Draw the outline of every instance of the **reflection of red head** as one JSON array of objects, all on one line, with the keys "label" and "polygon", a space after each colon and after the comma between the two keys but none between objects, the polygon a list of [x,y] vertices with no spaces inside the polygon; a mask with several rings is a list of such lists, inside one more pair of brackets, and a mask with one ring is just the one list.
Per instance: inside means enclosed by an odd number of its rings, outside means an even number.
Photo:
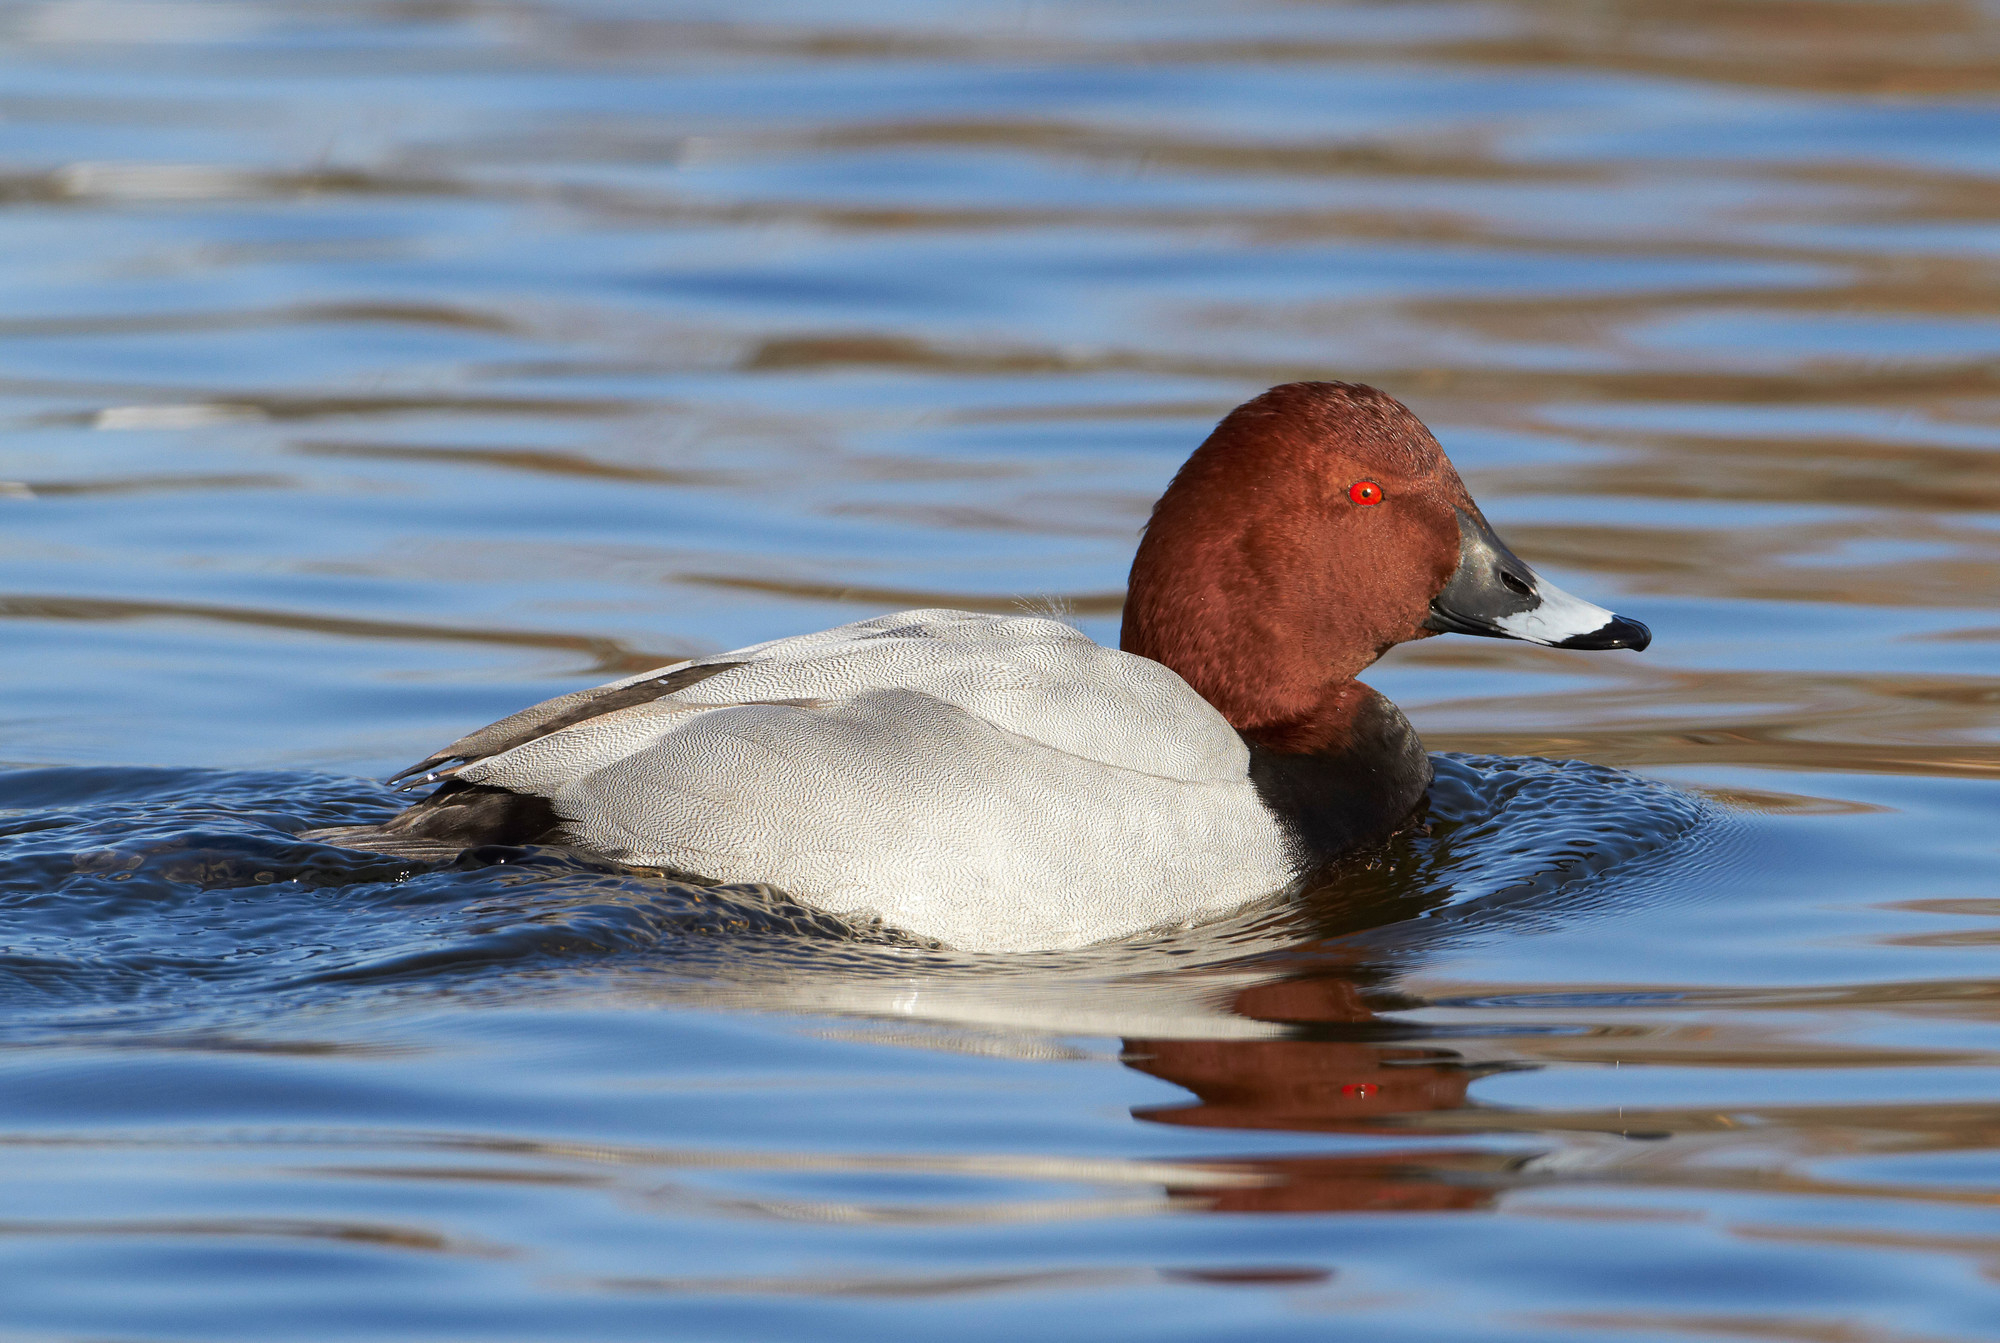
[{"label": "reflection of red head", "polygon": [[1198,1098],[1198,1104],[1153,1106],[1134,1111],[1135,1117],[1154,1122],[1200,1127],[1334,1132],[1375,1131],[1382,1120],[1400,1114],[1461,1108],[1473,1073],[1443,1061],[1454,1057],[1434,1050],[1400,1049],[1354,1043],[1303,1041],[1134,1041],[1126,1042],[1128,1066],[1188,1089]]},{"label": "reflection of red head", "polygon": [[[1438,1211],[1478,1210],[1490,1206],[1500,1190],[1495,1182],[1475,1181],[1481,1167],[1494,1165],[1493,1152],[1433,1149],[1363,1155],[1251,1159],[1218,1163],[1232,1169],[1264,1176],[1269,1183],[1235,1188],[1170,1190],[1203,1200],[1209,1212],[1252,1213]],[[1470,1179],[1456,1183],[1449,1176],[1462,1169]]]},{"label": "reflection of red head", "polygon": [[[1463,1107],[1472,1074],[1455,1064],[1456,1056],[1438,1050],[1400,1049],[1355,1042],[1299,1040],[1224,1041],[1128,1040],[1125,1059],[1134,1068],[1189,1090],[1200,1104],[1145,1108],[1134,1115],[1150,1121],[1201,1127],[1319,1131],[1365,1131],[1392,1115]],[[1233,1006],[1241,1016],[1268,1022],[1351,1026],[1376,1020],[1352,979],[1320,973],[1257,984],[1238,993]]]},{"label": "reflection of red head", "polygon": [[[1380,1134],[1399,1115],[1462,1108],[1474,1073],[1445,1051],[1343,1041],[1289,1040],[1126,1040],[1127,1065],[1193,1092],[1196,1102],[1136,1108],[1135,1119],[1191,1127]],[[1475,1150],[1423,1150],[1229,1161],[1227,1165],[1268,1177],[1268,1183],[1231,1189],[1197,1191],[1213,1211],[1264,1212],[1473,1209],[1489,1205],[1497,1190],[1479,1175],[1496,1173],[1497,1154]],[[1352,981],[1325,975],[1260,984],[1239,994],[1235,1007],[1245,1016],[1268,1021],[1351,1025],[1374,1020]]]}]

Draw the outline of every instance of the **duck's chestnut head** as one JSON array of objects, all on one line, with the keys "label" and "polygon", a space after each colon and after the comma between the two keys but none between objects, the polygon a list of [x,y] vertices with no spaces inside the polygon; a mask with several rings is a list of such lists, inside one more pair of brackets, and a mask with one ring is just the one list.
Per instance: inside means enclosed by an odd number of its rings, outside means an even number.
[{"label": "duck's chestnut head", "polygon": [[1299,735],[1287,729],[1332,713],[1357,674],[1397,643],[1444,632],[1489,635],[1573,648],[1644,648],[1650,637],[1644,626],[1565,594],[1514,555],[1490,528],[1434,437],[1400,402],[1371,386],[1305,381],[1276,387],[1230,412],[1182,468],[1156,506],[1133,565],[1120,646],[1173,668],[1245,734]]}]

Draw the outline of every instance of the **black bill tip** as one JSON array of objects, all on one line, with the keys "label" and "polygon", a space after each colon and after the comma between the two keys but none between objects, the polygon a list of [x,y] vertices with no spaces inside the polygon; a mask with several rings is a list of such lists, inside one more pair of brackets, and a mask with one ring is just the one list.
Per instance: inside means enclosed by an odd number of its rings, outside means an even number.
[{"label": "black bill tip", "polygon": [[1567,649],[1598,650],[1628,649],[1642,652],[1651,642],[1651,631],[1644,623],[1615,615],[1609,622],[1598,629],[1562,640],[1553,646]]}]

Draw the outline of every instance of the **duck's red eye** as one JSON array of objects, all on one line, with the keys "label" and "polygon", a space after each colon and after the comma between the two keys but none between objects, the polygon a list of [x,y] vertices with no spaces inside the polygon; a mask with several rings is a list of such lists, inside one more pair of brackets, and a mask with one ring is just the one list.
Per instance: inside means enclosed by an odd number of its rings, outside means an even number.
[{"label": "duck's red eye", "polygon": [[1353,503],[1364,506],[1370,506],[1380,503],[1384,496],[1382,489],[1373,481],[1363,480],[1355,483],[1350,487],[1349,496]]}]

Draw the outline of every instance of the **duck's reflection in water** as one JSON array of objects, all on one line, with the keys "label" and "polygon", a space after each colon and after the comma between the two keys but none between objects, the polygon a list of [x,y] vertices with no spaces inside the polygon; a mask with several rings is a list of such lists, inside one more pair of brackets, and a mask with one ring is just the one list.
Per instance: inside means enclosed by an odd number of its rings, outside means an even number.
[{"label": "duck's reflection in water", "polygon": [[[1499,1065],[1473,1065],[1449,1050],[1368,1042],[1353,1035],[1384,1026],[1353,980],[1329,974],[1314,974],[1251,986],[1237,993],[1232,1007],[1241,1016],[1303,1031],[1299,1039],[1125,1039],[1122,1057],[1127,1066],[1188,1090],[1193,1101],[1136,1107],[1132,1116],[1144,1122],[1201,1128],[1381,1135],[1394,1132],[1400,1116],[1467,1107],[1470,1083]],[[1513,1156],[1488,1149],[1426,1147],[1347,1154],[1241,1158],[1223,1165],[1265,1177],[1256,1183],[1200,1192],[1209,1211],[1233,1213],[1480,1210],[1492,1206]]]},{"label": "duck's reflection in water", "polygon": [[[1543,1181],[1546,1157],[1590,1159],[1573,1141],[1532,1138],[1533,1120],[1471,1102],[1470,1085],[1493,1071],[1538,1066],[1513,1037],[1469,1036],[1408,1016],[1425,1005],[1396,989],[1447,946],[1523,924],[1545,927],[1609,905],[1642,899],[1700,856],[1708,813],[1691,796],[1621,773],[1568,762],[1440,757],[1424,825],[1329,875],[1325,887],[1235,910],[1209,923],[1067,952],[979,955],[920,945],[842,924],[756,888],[705,888],[519,854],[500,869],[457,868],[448,876],[487,884],[470,911],[468,955],[529,946],[614,952],[613,962],[567,984],[710,1009],[798,1015],[817,1033],[880,1044],[1041,1061],[1088,1060],[1090,1039],[1120,1039],[1124,1065],[1187,1091],[1188,1098],[1134,1108],[1141,1124],[1328,1135],[1324,1145],[1203,1142],[1201,1158],[1090,1160],[1049,1152],[1028,1163],[969,1155],[864,1160],[869,1169],[970,1172],[1077,1181],[1096,1190],[1085,1198],[971,1200],[948,1209],[886,1197],[813,1215],[896,1222],[985,1221],[1183,1212],[1436,1211],[1488,1209],[1503,1192]],[[703,1153],[705,1169],[725,1160],[764,1169],[769,1155]],[[826,1155],[798,1153],[798,1170],[830,1167]]]},{"label": "duck's reflection in water", "polygon": [[[913,1228],[1146,1217],[1197,1212],[1485,1210],[1506,1191],[1633,1166],[1624,1116],[1483,1109],[1467,1088],[1492,1070],[1564,1061],[1543,1025],[1463,1024],[1465,1008],[1409,997],[1411,978],[1452,946],[1681,889],[1719,827],[1692,796],[1615,771],[1569,762],[1440,756],[1423,824],[1329,874],[1325,887],[1252,904],[1203,923],[1060,953],[965,954],[814,912],[763,888],[706,886],[552,850],[483,849],[417,872],[298,840],[290,828],[245,828],[241,816],[294,815],[296,779],[146,778],[135,802],[18,859],[60,898],[9,911],[21,935],[43,916],[49,938],[76,938],[77,889],[127,910],[124,931],[144,953],[115,964],[121,994],[154,1005],[165,1028],[120,1037],[170,1048],[335,1052],[328,1036],[292,1039],[295,1020],[329,1032],[351,1012],[361,1042],[423,1001],[482,1015],[480,1030],[540,1036],[553,1010],[603,1014],[609,1038],[652,1041],[653,1048],[574,1062],[575,1113],[541,1131],[409,1128],[402,1107],[355,1126],[279,1128],[252,1139],[149,1132],[145,1140],[268,1165],[283,1150],[328,1180],[601,1191],[650,1216]],[[818,1110],[826,1088],[872,1085],[843,1051],[799,1075],[744,1077],[738,1061],[686,1045],[673,1009],[765,1017],[781,1032],[1018,1062],[933,1069],[920,1059],[903,1074],[933,1097],[902,1126],[841,1135]],[[1071,1081],[1064,1069],[1100,1068],[1110,1039],[1133,1071],[1184,1089],[1132,1111],[1141,1127],[1079,1153],[1066,1123],[1044,1134],[1038,1097],[996,1112],[993,1087]],[[734,1098],[665,1108],[657,1142],[632,1142],[623,1099],[600,1124],[606,1094],[625,1092],[638,1056],[657,1057],[660,1085]],[[23,812],[104,786],[101,777],[17,771]],[[797,1292],[988,1290],[980,1274],[947,1282],[796,1280]],[[243,955],[238,910],[245,891],[286,941],[263,959]],[[380,799],[329,785],[308,822],[364,818]],[[604,1279],[620,1290],[719,1290],[712,1278]],[[1685,1115],[1648,1128],[1736,1133],[1729,1115]],[[521,1080],[520,1113],[544,1113],[552,1080]],[[1741,1163],[1716,1177],[1653,1160],[1662,1180],[1740,1179]],[[755,1110],[776,1127],[741,1142],[739,1117]],[[1212,1132],[1175,1142],[1159,1124]],[[760,1275],[727,1290],[779,1291]],[[480,1061],[478,1085],[509,1094]]]}]

